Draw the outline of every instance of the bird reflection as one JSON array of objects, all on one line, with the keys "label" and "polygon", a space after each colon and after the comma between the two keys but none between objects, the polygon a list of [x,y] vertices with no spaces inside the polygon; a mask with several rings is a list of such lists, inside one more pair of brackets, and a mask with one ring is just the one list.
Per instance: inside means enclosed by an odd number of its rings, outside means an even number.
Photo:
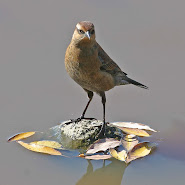
[{"label": "bird reflection", "polygon": [[104,185],[102,184],[111,185],[120,185],[122,180],[123,175],[126,167],[126,164],[125,163],[115,159],[113,159],[111,163],[107,165],[105,165],[105,160],[102,167],[103,168],[95,169],[97,170],[93,171],[93,166],[90,160],[86,160],[88,161],[88,165],[87,169],[86,174],[84,174],[82,178],[75,184],[78,185],[95,185],[93,184],[100,185]]}]

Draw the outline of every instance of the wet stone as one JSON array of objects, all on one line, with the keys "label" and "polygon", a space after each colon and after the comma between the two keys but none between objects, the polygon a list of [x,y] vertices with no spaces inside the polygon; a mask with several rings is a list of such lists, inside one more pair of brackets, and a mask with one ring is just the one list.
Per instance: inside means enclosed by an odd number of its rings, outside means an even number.
[{"label": "wet stone", "polygon": [[[51,128],[51,129],[54,133],[55,136],[65,149],[85,149],[96,140],[99,139],[98,135],[100,131],[103,122],[101,120],[93,119],[92,120],[86,119],[81,119],[83,120],[75,121],[70,121],[72,120],[61,122],[61,124]],[[114,138],[119,139],[122,137],[122,133],[119,129],[114,127],[107,124],[106,126],[105,133],[105,137],[108,138]]]}]

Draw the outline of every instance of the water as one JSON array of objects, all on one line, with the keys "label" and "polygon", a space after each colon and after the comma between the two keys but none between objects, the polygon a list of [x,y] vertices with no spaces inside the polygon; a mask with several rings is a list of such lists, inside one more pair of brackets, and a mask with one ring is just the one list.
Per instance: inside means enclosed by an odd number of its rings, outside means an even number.
[{"label": "water", "polygon": [[[142,0],[118,1],[79,1],[34,1],[11,1],[0,0],[0,35],[1,39],[0,46],[0,83],[1,87],[0,102],[0,121],[1,125],[0,142],[1,146],[0,173],[0,184],[5,185],[16,184],[63,184],[67,185],[76,184],[115,184],[131,185],[136,184],[160,184],[165,185],[184,184],[185,160],[184,154],[185,128],[185,88],[184,83],[185,75],[184,71],[185,67],[185,37],[184,10],[185,2],[179,0],[175,1],[167,0],[146,1]],[[157,150],[151,155],[133,162],[125,168],[124,163],[118,161],[106,162],[103,168],[103,161],[92,161],[92,167],[86,160],[78,158],[67,158],[43,155],[28,151],[15,143],[7,143],[6,139],[13,134],[20,132],[37,130],[42,132],[62,121],[78,117],[81,113],[87,101],[86,95],[80,87],[69,78],[64,68],[64,60],[65,50],[70,41],[75,24],[82,20],[89,20],[95,23],[97,40],[105,50],[130,77],[148,86],[150,90],[145,90],[133,86],[117,87],[107,93],[106,117],[108,121],[130,121],[144,123],[159,131],[151,140],[155,140],[159,144]],[[102,107],[99,96],[95,96],[86,115],[102,119]],[[86,173],[88,165],[90,170]]]}]

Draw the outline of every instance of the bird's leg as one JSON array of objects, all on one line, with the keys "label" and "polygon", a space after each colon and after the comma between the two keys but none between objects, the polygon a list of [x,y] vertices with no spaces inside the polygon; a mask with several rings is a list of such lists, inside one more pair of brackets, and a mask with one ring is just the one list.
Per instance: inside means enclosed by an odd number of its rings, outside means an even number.
[{"label": "bird's leg", "polygon": [[84,117],[88,107],[92,99],[94,94],[93,93],[92,91],[87,91],[89,90],[83,89],[87,92],[89,100],[82,114],[79,118],[75,119],[72,119],[68,122],[64,124],[69,124],[73,122],[78,122],[82,120],[83,119],[92,120],[96,118],[86,118]]},{"label": "bird's leg", "polygon": [[80,119],[84,119],[86,117],[84,117],[88,107],[92,99],[94,94],[93,93],[92,91],[85,90],[88,94],[89,101],[88,102],[80,118]]},{"label": "bird's leg", "polygon": [[106,97],[104,92],[101,92],[100,95],[102,97],[103,111],[103,123],[101,127],[100,132],[98,134],[99,137],[104,137],[105,133],[105,128],[106,124],[105,119],[105,109]]}]

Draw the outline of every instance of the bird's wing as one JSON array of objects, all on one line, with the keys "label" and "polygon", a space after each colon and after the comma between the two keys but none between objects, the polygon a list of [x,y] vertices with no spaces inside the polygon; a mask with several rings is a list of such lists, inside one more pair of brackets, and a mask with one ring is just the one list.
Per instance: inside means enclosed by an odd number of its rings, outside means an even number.
[{"label": "bird's wing", "polygon": [[109,73],[114,76],[115,75],[127,75],[126,73],[122,71],[118,65],[111,59],[101,47],[97,42],[98,48],[98,56],[101,63],[100,70]]},{"label": "bird's wing", "polygon": [[119,66],[111,59],[101,47],[98,43],[97,45],[98,47],[98,56],[101,64],[100,66],[100,70],[106,72],[110,74],[114,77],[115,83],[117,85],[133,84],[142,88],[143,88],[147,89],[148,87],[142,84],[127,77],[127,74],[121,70]]}]

